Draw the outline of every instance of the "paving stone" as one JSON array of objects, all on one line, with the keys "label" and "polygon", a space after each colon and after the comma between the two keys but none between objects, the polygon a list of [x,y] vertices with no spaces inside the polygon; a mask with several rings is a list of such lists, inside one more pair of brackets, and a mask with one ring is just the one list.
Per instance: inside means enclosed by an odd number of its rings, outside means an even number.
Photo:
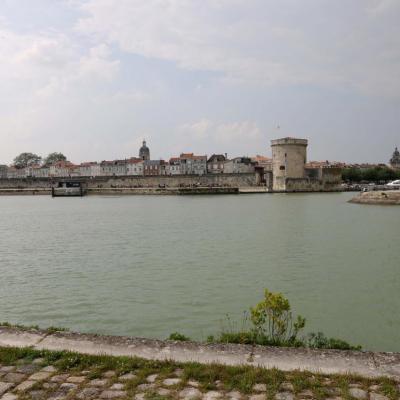
[{"label": "paving stone", "polygon": [[266,395],[264,394],[257,394],[249,396],[249,400],[264,400],[266,399]]},{"label": "paving stone", "polygon": [[29,395],[32,400],[38,400],[43,398],[46,391],[40,390],[29,391]]},{"label": "paving stone", "polygon": [[101,393],[100,398],[105,399],[112,399],[121,398],[126,396],[126,392],[125,391],[121,391],[107,390]]},{"label": "paving stone", "polygon": [[137,386],[137,390],[142,391],[148,391],[146,390],[154,389],[156,385],[151,383],[146,383],[148,384],[141,384]]},{"label": "paving stone", "polygon": [[125,385],[120,383],[116,383],[114,384],[109,388],[112,390],[123,390]]},{"label": "paving stone", "polygon": [[99,394],[100,390],[98,388],[92,387],[88,387],[90,388],[85,388],[75,396],[80,400],[91,399],[95,397]]},{"label": "paving stone", "polygon": [[197,388],[197,387],[201,386],[200,385],[198,381],[190,380],[186,383],[189,385]]},{"label": "paving stone", "polygon": [[45,372],[41,371],[43,372],[38,372],[34,374],[29,377],[30,380],[35,380],[40,381],[48,379],[51,375],[51,373],[49,372]]},{"label": "paving stone", "polygon": [[90,387],[91,386],[99,387],[103,387],[107,385],[108,381],[104,379],[94,379],[89,382]]},{"label": "paving stone", "polygon": [[3,378],[4,381],[14,383],[19,383],[26,379],[26,375],[25,375],[21,373],[13,372],[9,372],[11,373],[6,374]]},{"label": "paving stone", "polygon": [[89,370],[84,370],[80,372],[81,375],[85,375],[85,376],[90,374],[92,372]]},{"label": "paving stone", "polygon": [[349,393],[350,395],[358,400],[362,400],[367,399],[368,395],[368,393],[364,390],[357,388],[349,388]]},{"label": "paving stone", "polygon": [[109,370],[110,371],[105,371],[107,372],[103,373],[103,377],[107,378],[111,378],[115,376],[116,376],[116,372],[115,371]]},{"label": "paving stone", "polygon": [[313,398],[314,396],[313,392],[311,390],[307,389],[308,390],[304,390],[299,393],[298,392],[298,397],[301,398]]},{"label": "paving stone", "polygon": [[240,400],[242,398],[242,394],[240,392],[236,391],[231,391],[226,394],[226,397],[231,400]]},{"label": "paving stone", "polygon": [[375,392],[379,391],[381,386],[379,385],[371,385],[369,388],[370,391],[375,391]]},{"label": "paving stone", "polygon": [[335,397],[330,397],[324,399],[326,400],[343,400],[343,398],[339,396]]},{"label": "paving stone", "polygon": [[48,366],[47,366],[41,369],[41,371],[45,372],[49,372],[53,373],[57,371],[57,370],[54,366],[50,365]]},{"label": "paving stone", "polygon": [[24,374],[28,374],[30,375],[37,371],[40,368],[36,365],[32,364],[26,364],[28,365],[23,365],[18,367],[16,371]]},{"label": "paving stone", "polygon": [[18,396],[14,394],[10,393],[7,393],[3,395],[0,400],[17,400],[18,398]]},{"label": "paving stone", "polygon": [[284,382],[280,385],[280,389],[284,391],[289,391],[293,392],[294,390],[293,384],[289,382]]},{"label": "paving stone", "polygon": [[154,383],[156,380],[158,376],[158,374],[154,374],[147,376],[146,381],[150,383]]},{"label": "paving stone", "polygon": [[60,389],[65,392],[67,391],[68,392],[76,389],[79,387],[76,384],[72,383],[64,383],[60,385]]},{"label": "paving stone", "polygon": [[202,393],[196,388],[191,387],[187,387],[179,392],[179,397],[184,399],[186,400],[190,400],[197,399],[202,397]]},{"label": "paving stone", "polygon": [[0,382],[0,396],[3,395],[3,394],[14,386],[14,383],[6,382]]},{"label": "paving stone", "polygon": [[137,400],[145,400],[145,398],[146,394],[144,393],[136,393],[134,399]]},{"label": "paving stone", "polygon": [[132,373],[128,373],[123,375],[118,378],[119,380],[124,382],[127,381],[131,380],[137,377],[136,376],[136,375]]},{"label": "paving stone", "polygon": [[56,389],[58,386],[58,384],[54,382],[44,382],[46,383],[42,383],[44,384],[42,385],[44,389]]},{"label": "paving stone", "polygon": [[202,398],[204,399],[202,400],[210,400],[219,399],[223,397],[222,393],[221,393],[217,391],[209,391],[205,393]]},{"label": "paving stone", "polygon": [[266,392],[267,389],[266,384],[264,384],[258,383],[253,386],[253,390],[257,392]]},{"label": "paving stone", "polygon": [[[49,400],[63,400],[67,399],[67,395],[63,392],[57,392],[52,394],[46,399]],[[44,397],[39,397],[39,399],[42,399]]]},{"label": "paving stone", "polygon": [[182,380],[179,378],[168,378],[163,381],[163,385],[167,386],[171,386],[176,385],[180,383],[181,383]]},{"label": "paving stone", "polygon": [[60,383],[64,382],[69,378],[69,374],[61,374],[59,375],[55,375],[51,377],[50,381],[53,382]]},{"label": "paving stone", "polygon": [[1,367],[0,371],[3,372],[11,372],[15,370],[17,368],[14,366],[5,366]]},{"label": "paving stone", "polygon": [[86,378],[82,376],[69,376],[71,377],[67,378],[67,382],[71,383],[80,384],[84,382]]},{"label": "paving stone", "polygon": [[388,397],[378,393],[372,392],[370,394],[370,400],[389,400],[389,398]]},{"label": "paving stone", "polygon": [[293,393],[289,392],[280,392],[275,394],[275,400],[294,400],[294,398]]},{"label": "paving stone", "polygon": [[161,396],[169,396],[171,394],[171,390],[164,388],[160,388],[157,390],[157,394],[159,394]]},{"label": "paving stone", "polygon": [[20,391],[23,392],[32,388],[37,382],[38,381],[34,381],[28,380],[19,384],[15,389],[16,391]]},{"label": "paving stone", "polygon": [[341,395],[341,389],[336,387],[332,387],[328,388],[325,388],[326,393],[331,396],[335,397]]}]

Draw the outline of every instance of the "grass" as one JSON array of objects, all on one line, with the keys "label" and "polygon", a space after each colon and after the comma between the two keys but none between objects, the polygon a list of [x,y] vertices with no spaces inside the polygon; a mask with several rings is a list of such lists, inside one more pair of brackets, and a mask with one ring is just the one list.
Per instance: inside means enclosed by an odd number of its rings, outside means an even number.
[{"label": "grass", "polygon": [[50,334],[58,332],[64,332],[69,330],[67,328],[52,326],[45,328],[41,328],[37,325],[29,325],[13,324],[9,322],[0,322],[0,327],[14,328],[17,329],[25,331],[37,330],[38,331],[43,331]]},{"label": "grass", "polygon": [[[64,351],[35,350],[31,348],[0,348],[0,365],[14,365],[31,362],[36,359],[41,358],[43,366],[50,365],[57,367],[60,373],[67,372],[72,374],[87,370],[91,379],[100,377],[106,371],[113,370],[119,375],[134,371],[136,377],[127,383],[128,393],[134,393],[138,385],[146,382],[146,376],[153,374],[159,374],[158,380],[170,377],[176,369],[182,370],[182,381],[177,388],[183,388],[189,379],[198,381],[201,389],[210,390],[222,389],[227,391],[236,390],[246,394],[251,393],[255,383],[266,383],[268,397],[271,398],[279,389],[282,383],[287,382],[293,384],[295,395],[305,390],[311,390],[315,399],[322,399],[326,397],[336,397],[329,394],[329,388],[339,388],[341,396],[346,399],[350,399],[348,390],[350,383],[357,384],[366,389],[372,385],[380,385],[381,393],[394,400],[398,398],[399,394],[396,382],[387,378],[370,379],[354,375],[327,375],[301,371],[284,372],[276,369],[268,369],[243,366],[225,366],[217,364],[204,365],[197,363],[179,363],[171,361],[156,361],[137,358],[87,355]],[[162,396],[154,394],[148,397],[154,400],[160,400]]]}]

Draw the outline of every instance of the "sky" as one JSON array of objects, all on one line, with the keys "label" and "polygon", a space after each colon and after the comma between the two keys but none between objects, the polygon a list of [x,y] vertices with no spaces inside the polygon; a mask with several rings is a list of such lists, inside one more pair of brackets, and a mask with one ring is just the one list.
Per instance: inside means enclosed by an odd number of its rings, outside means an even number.
[{"label": "sky", "polygon": [[289,136],[309,139],[309,159],[354,162],[388,162],[395,146],[400,144],[400,0],[390,0],[52,0],[0,0],[0,164],[9,164],[18,153],[30,151],[43,156],[55,151],[64,153],[73,162],[109,160],[137,156],[142,140],[146,139],[153,159],[168,158],[186,151],[198,154],[228,153],[228,157],[259,154],[270,156],[270,139]]}]

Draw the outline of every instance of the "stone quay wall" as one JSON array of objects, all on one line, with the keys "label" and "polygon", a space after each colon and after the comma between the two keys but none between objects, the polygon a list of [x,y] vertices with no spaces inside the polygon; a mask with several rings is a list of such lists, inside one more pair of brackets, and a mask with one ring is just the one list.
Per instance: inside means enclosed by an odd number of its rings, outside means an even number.
[{"label": "stone quay wall", "polygon": [[181,188],[197,186],[208,187],[230,187],[232,188],[258,186],[260,181],[259,175],[255,173],[243,173],[239,174],[219,174],[195,175],[157,176],[126,176],[104,177],[95,177],[91,178],[87,177],[67,178],[34,178],[12,179],[0,179],[0,189],[51,189],[55,181],[69,179],[82,181],[86,185],[88,190],[94,189],[131,188],[156,188],[160,187],[173,188]]}]

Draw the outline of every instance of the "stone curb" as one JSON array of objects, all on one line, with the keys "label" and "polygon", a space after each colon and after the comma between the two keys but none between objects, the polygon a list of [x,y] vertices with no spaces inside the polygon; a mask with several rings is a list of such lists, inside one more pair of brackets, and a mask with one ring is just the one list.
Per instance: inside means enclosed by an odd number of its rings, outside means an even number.
[{"label": "stone curb", "polygon": [[285,348],[228,344],[205,344],[194,342],[180,342],[118,336],[110,336],[65,332],[49,333],[45,331],[33,330],[22,330],[0,326],[0,346],[31,347],[40,350],[44,349],[58,351],[67,350],[85,354],[138,357],[155,360],[171,360],[179,362],[185,362],[216,363],[228,365],[237,365],[258,366],[266,368],[276,368],[283,371],[304,370],[317,373],[334,374],[355,374],[367,377],[380,377],[385,376],[400,381],[400,353],[322,350],[299,348]]}]

